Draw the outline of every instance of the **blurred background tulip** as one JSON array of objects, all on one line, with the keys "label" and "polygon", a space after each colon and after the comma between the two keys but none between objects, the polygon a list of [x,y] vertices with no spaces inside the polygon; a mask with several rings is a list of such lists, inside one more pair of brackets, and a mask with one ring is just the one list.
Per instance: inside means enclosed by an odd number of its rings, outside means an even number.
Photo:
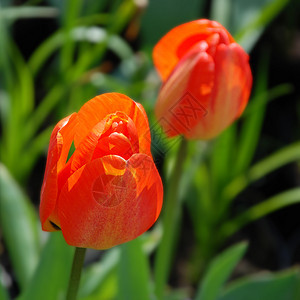
[{"label": "blurred background tulip", "polygon": [[251,92],[252,76],[249,64],[249,57],[245,52],[234,40],[223,26],[214,21],[203,19],[177,26],[164,36],[155,46],[153,52],[154,63],[163,81],[162,87],[159,93],[156,108],[156,114],[168,136],[172,137],[181,134],[190,139],[209,139],[218,135],[232,123],[244,111]]}]

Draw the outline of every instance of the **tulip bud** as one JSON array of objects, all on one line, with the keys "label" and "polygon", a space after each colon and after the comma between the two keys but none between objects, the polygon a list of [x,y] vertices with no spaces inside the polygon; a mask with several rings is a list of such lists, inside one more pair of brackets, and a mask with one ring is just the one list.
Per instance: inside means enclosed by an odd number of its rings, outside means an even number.
[{"label": "tulip bud", "polygon": [[158,42],[153,51],[154,64],[163,80],[163,84],[159,93],[155,111],[157,117],[166,133],[170,137],[182,134],[189,139],[211,139],[219,134],[241,115],[245,108],[250,95],[252,83],[252,76],[249,64],[249,56],[234,40],[225,28],[217,22],[203,19],[184,24],[176,27],[169,32]]}]

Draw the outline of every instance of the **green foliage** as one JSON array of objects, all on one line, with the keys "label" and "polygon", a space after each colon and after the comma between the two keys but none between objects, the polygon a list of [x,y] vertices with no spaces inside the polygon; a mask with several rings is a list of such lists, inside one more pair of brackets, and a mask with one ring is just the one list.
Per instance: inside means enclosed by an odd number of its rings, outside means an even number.
[{"label": "green foliage", "polygon": [[41,255],[39,264],[29,284],[27,284],[26,288],[19,298],[19,300],[38,300],[42,299],[49,300],[64,298],[70,274],[72,260],[74,252],[74,248],[67,245],[61,233],[61,232],[51,234],[51,235],[44,247]]},{"label": "green foliage", "polygon": [[[9,296],[7,291],[4,285],[0,279],[0,299],[5,300],[9,300]],[[3,271],[1,266],[0,269],[0,278],[3,278]]]},{"label": "green foliage", "polygon": [[288,0],[255,0],[251,1],[229,0],[214,0],[212,3],[211,18],[219,22],[228,29],[230,33],[234,36],[237,42],[248,52],[250,52],[265,29],[269,24],[282,10],[290,1]]},{"label": "green foliage", "polygon": [[295,189],[288,190],[278,194],[270,198],[265,200],[261,203],[257,204],[253,206],[247,210],[241,213],[235,218],[231,218],[228,222],[224,224],[220,235],[224,234],[227,237],[231,235],[240,229],[247,224],[265,216],[284,207],[294,204],[300,203],[300,188],[293,188]]},{"label": "green foliage", "polygon": [[0,163],[0,189],[1,193],[0,204],[0,220],[1,230],[8,249],[9,253],[18,282],[21,288],[25,288],[30,281],[38,261],[39,249],[38,223],[36,214],[31,204],[18,185],[10,175],[7,169]]},{"label": "green foliage", "polygon": [[[82,276],[79,294],[79,298],[87,300],[98,299],[101,297],[109,299],[113,299],[117,295],[118,289],[118,280],[121,270],[121,266],[118,267],[121,257],[121,246],[109,250],[104,253],[100,261],[96,262],[85,269]],[[141,261],[145,260],[145,255],[148,256],[156,249],[161,237],[161,231],[160,226],[156,226],[152,231],[144,234],[139,238],[138,246],[132,246],[138,248],[131,251],[138,251]],[[148,268],[144,263],[144,272],[148,274],[147,268]],[[143,254],[140,253],[140,242],[142,245]],[[137,265],[132,268],[140,267]]]},{"label": "green foliage", "polygon": [[208,268],[207,272],[205,275],[196,295],[195,300],[216,300],[224,284],[241,258],[244,254],[247,248],[247,243],[240,243],[228,249],[214,259]]},{"label": "green foliage", "polygon": [[121,249],[117,247],[105,252],[101,260],[88,267],[84,271],[82,275],[81,283],[79,293],[79,297],[85,299],[97,299],[101,296],[103,297],[112,298],[115,296],[117,288],[117,265],[119,261]]},{"label": "green foliage", "polygon": [[124,300],[128,299],[137,300],[142,299],[149,300],[152,298],[150,294],[150,271],[147,258],[144,252],[143,253],[142,245],[139,239],[136,239],[121,246],[121,253],[120,262],[118,268],[118,291],[117,300]]},{"label": "green foliage", "polygon": [[178,0],[167,0],[161,1],[157,0],[149,1],[149,5],[142,20],[142,33],[143,43],[147,47],[152,47],[163,35],[174,27],[181,24],[204,16],[203,10],[204,10],[205,1],[193,0],[188,0],[184,1]]},{"label": "green foliage", "polygon": [[234,282],[227,287],[222,296],[217,299],[219,300],[249,300],[256,299],[291,300],[295,300],[299,299],[300,293],[299,285],[300,281],[300,273],[299,268],[293,269],[274,274],[270,273],[262,273],[262,274],[241,279]]}]

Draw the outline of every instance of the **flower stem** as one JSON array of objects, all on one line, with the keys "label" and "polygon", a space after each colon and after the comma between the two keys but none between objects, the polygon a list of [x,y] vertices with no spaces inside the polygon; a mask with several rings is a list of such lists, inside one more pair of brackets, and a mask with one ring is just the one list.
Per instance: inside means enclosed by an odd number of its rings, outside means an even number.
[{"label": "flower stem", "polygon": [[172,258],[172,251],[175,246],[176,233],[178,224],[180,220],[180,207],[179,190],[180,180],[182,176],[183,166],[186,155],[187,147],[187,140],[182,139],[178,150],[174,169],[169,181],[165,199],[164,215],[163,220],[163,235],[156,254],[154,270],[155,274],[155,289],[156,295],[159,300],[163,298],[164,288],[167,282],[171,266]]},{"label": "flower stem", "polygon": [[72,268],[70,276],[68,290],[66,300],[75,300],[76,298],[79,285],[80,281],[81,272],[84,260],[86,249],[87,248],[76,248],[73,260]]}]

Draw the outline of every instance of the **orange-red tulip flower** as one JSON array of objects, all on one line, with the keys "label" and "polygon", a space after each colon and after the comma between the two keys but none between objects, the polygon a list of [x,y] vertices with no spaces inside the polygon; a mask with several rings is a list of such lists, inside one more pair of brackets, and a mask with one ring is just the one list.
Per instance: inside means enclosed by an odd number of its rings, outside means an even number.
[{"label": "orange-red tulip flower", "polygon": [[[48,231],[55,231],[61,229],[67,243],[73,246],[98,249],[106,249],[133,239],[140,235],[150,228],[158,217],[162,205],[163,189],[161,180],[152,158],[150,150],[151,139],[147,116],[142,106],[124,95],[115,93],[110,93],[98,96],[89,101],[80,109],[78,113],[74,113],[60,121],[55,127],[51,135],[44,179],[41,192],[40,217],[43,230]],[[75,150],[71,157],[67,160],[72,142]]]},{"label": "orange-red tulip flower", "polygon": [[167,135],[171,137],[182,133],[187,139],[209,139],[215,137],[241,115],[245,108],[249,98],[252,84],[252,76],[249,64],[249,57],[245,52],[234,40],[225,28],[217,22],[203,19],[184,24],[174,28],[163,37],[156,45],[153,52],[154,64],[163,80],[163,84],[159,94],[156,109],[156,114]]}]

